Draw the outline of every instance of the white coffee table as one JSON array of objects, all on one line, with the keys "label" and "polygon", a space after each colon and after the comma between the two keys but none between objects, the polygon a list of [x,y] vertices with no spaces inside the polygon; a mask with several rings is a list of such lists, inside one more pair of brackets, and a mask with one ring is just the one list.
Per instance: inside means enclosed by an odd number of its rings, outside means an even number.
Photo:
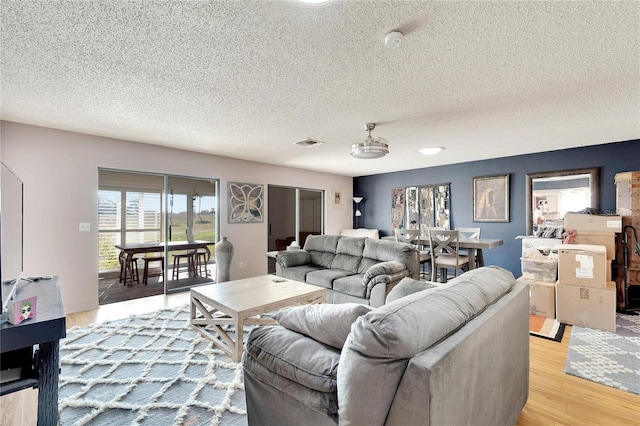
[{"label": "white coffee table", "polygon": [[[190,323],[193,328],[209,339],[235,362],[239,362],[241,358],[243,349],[243,325],[250,325],[273,324],[273,320],[269,318],[259,318],[258,315],[299,304],[325,303],[327,289],[271,275],[267,275],[246,279],[195,287],[190,290]],[[222,325],[235,325],[235,342],[226,331],[221,328]],[[207,326],[211,326],[208,331]]]}]

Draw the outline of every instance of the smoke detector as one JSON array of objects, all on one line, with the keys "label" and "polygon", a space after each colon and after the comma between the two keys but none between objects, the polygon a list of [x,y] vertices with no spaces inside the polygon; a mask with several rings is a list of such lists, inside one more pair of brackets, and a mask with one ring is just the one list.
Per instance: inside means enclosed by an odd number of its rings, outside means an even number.
[{"label": "smoke detector", "polygon": [[385,46],[389,48],[395,48],[400,46],[402,42],[403,36],[403,34],[399,31],[392,31],[385,37],[384,42]]}]

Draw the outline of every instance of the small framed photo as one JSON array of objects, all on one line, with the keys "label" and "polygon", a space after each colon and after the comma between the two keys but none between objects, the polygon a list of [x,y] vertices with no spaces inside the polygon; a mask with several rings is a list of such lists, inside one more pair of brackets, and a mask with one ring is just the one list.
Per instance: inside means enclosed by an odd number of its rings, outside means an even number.
[{"label": "small framed photo", "polygon": [[343,206],[343,190],[333,189],[332,192],[331,204],[333,208],[342,208]]},{"label": "small framed photo", "polygon": [[473,222],[509,222],[509,174],[498,175],[475,177],[473,179],[472,203],[473,207]]}]

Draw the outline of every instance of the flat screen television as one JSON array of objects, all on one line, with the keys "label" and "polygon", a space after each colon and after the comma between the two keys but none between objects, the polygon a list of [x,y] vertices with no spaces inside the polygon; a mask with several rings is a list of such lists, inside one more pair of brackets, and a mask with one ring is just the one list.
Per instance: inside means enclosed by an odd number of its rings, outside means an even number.
[{"label": "flat screen television", "polygon": [[23,271],[23,182],[4,163],[0,162],[0,284],[0,292],[3,311],[12,290]]}]

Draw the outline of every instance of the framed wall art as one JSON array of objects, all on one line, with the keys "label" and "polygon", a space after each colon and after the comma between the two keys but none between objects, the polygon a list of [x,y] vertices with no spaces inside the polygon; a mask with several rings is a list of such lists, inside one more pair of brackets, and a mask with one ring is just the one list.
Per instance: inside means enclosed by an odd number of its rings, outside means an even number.
[{"label": "framed wall art", "polygon": [[331,202],[332,208],[342,208],[343,206],[343,190],[333,189],[332,192],[332,197]]},{"label": "framed wall art", "polygon": [[509,174],[498,175],[475,177],[473,179],[472,203],[473,207],[473,222],[509,222]]},{"label": "framed wall art", "polygon": [[229,201],[228,212],[228,223],[250,223],[263,222],[264,190],[264,185],[243,183],[228,182],[228,197]]}]

